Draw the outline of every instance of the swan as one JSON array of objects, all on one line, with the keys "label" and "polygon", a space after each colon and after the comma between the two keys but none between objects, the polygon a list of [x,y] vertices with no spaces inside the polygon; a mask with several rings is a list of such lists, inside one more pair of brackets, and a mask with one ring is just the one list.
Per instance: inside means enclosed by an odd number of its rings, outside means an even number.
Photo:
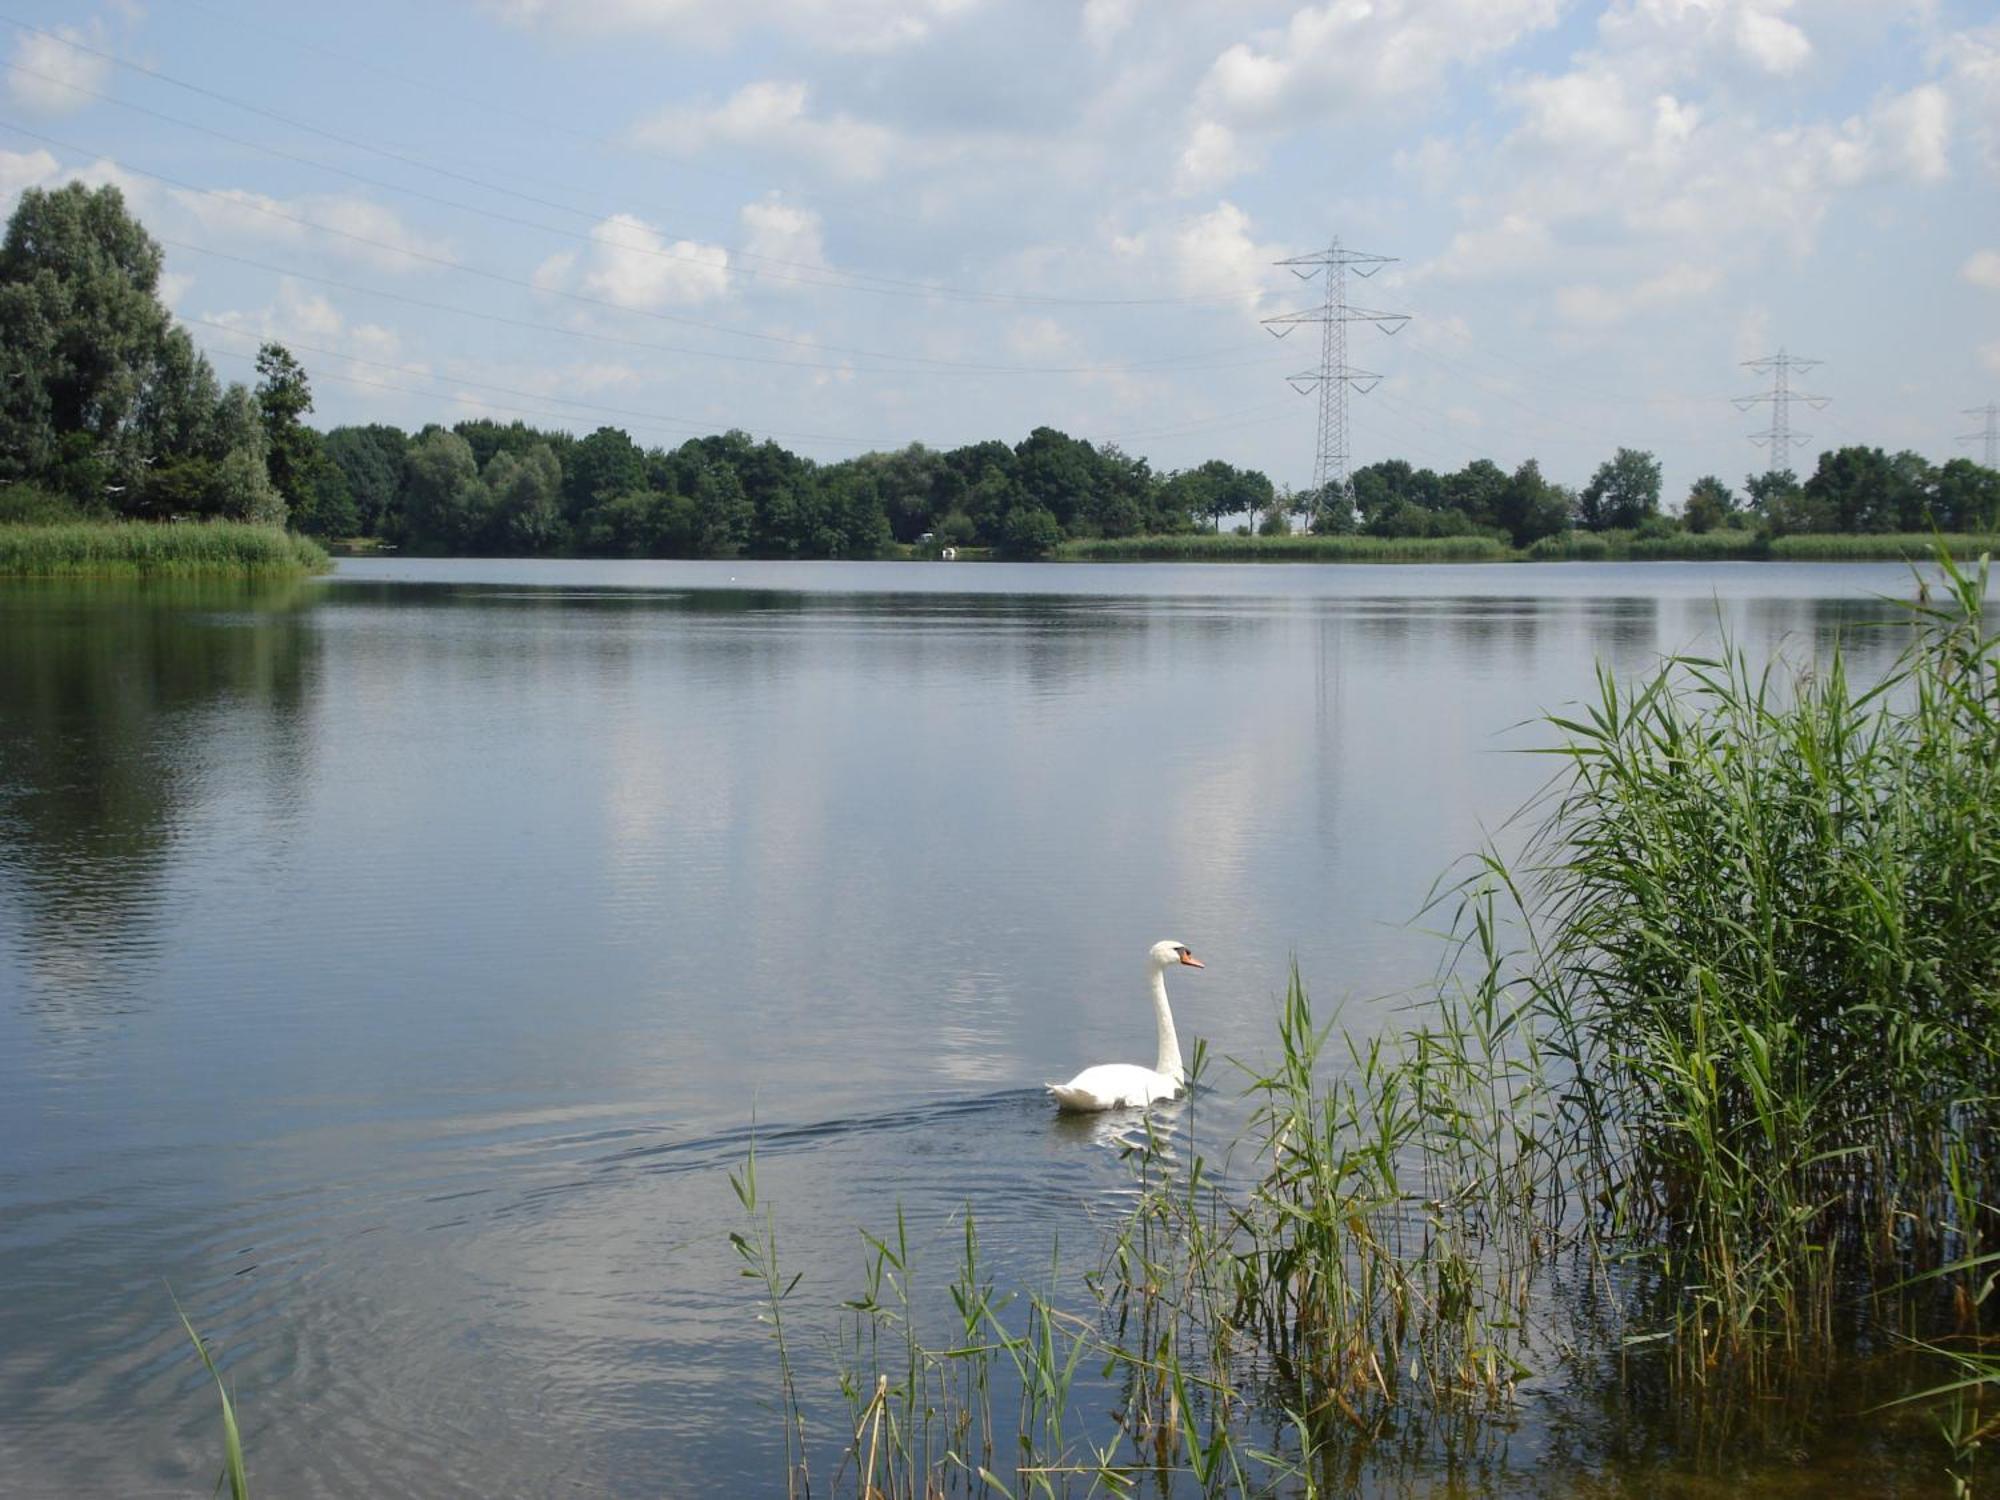
[{"label": "swan", "polygon": [[1066,1083],[1045,1083],[1061,1111],[1096,1111],[1141,1106],[1176,1095],[1184,1085],[1185,1075],[1164,981],[1165,969],[1177,964],[1198,968],[1205,967],[1183,943],[1165,939],[1149,949],[1150,987],[1156,1017],[1157,1057],[1152,1069],[1130,1064],[1101,1064],[1087,1068]]}]

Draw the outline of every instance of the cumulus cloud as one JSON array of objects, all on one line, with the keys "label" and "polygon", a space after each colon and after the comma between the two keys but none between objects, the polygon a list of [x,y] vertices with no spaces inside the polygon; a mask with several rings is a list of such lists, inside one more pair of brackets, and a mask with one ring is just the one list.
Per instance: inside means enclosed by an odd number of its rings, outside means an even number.
[{"label": "cumulus cloud", "polygon": [[1199,86],[1177,172],[1177,184],[1185,194],[1208,190],[1249,169],[1257,159],[1239,143],[1244,131],[1280,132],[1333,115],[1394,103],[1430,99],[1453,68],[1505,50],[1558,19],[1560,0],[1332,0],[1294,11],[1286,25],[1231,44],[1212,60]]},{"label": "cumulus cloud", "polygon": [[[351,321],[322,293],[311,291],[290,277],[280,279],[273,301],[257,309],[206,311],[200,315],[205,323],[217,325],[240,336],[214,345],[218,352],[243,357],[265,341],[309,345],[360,361],[397,365],[406,374],[426,374],[428,365],[410,365],[404,356],[401,335],[380,323]],[[354,374],[357,380],[380,380],[380,374],[363,368]],[[204,344],[211,343],[204,328],[193,330]]]},{"label": "cumulus cloud", "polygon": [[651,32],[718,44],[747,29],[777,29],[841,51],[886,52],[922,43],[953,17],[973,8],[974,0],[483,0],[485,8],[514,24],[590,36]]},{"label": "cumulus cloud", "polygon": [[807,85],[796,81],[757,81],[744,86],[723,103],[709,108],[668,108],[637,124],[626,134],[633,145],[688,158],[718,147],[746,149],[803,162],[845,179],[863,181],[882,176],[897,142],[893,132],[842,112],[820,117],[809,112]]},{"label": "cumulus cloud", "polygon": [[20,153],[0,150],[0,207],[10,214],[15,201],[26,188],[43,184],[55,176],[59,170],[56,158],[45,150]]},{"label": "cumulus cloud", "polygon": [[673,306],[693,306],[725,296],[729,290],[729,253],[725,247],[683,239],[670,242],[659,230],[633,214],[618,214],[599,222],[591,231],[591,248],[583,255],[566,251],[549,257],[535,270],[533,283],[544,291],[567,291],[574,283],[584,294],[637,310],[654,311]]},{"label": "cumulus cloud", "polygon": [[394,210],[367,198],[349,194],[307,195],[285,200],[242,189],[217,189],[203,192],[169,188],[165,196],[213,236],[236,241],[251,241],[307,247],[377,270],[402,274],[440,269],[435,262],[454,258],[450,241],[416,229]]},{"label": "cumulus cloud", "polygon": [[822,220],[817,212],[785,201],[775,192],[755,202],[744,205],[740,212],[745,235],[743,247],[747,258],[773,262],[773,270],[781,275],[771,285],[797,287],[805,283],[781,279],[799,270],[829,269],[824,249]]},{"label": "cumulus cloud", "polygon": [[2000,290],[2000,251],[1989,249],[1981,249],[1968,258],[1960,270],[1963,278],[1972,285],[1994,290]]},{"label": "cumulus cloud", "polygon": [[1453,67],[1500,52],[1558,19],[1559,0],[1382,0],[1373,4],[1336,0],[1295,10],[1285,27],[1227,47],[1213,62],[1202,85],[1208,115],[1240,124],[1282,123],[1411,96],[1435,88]]},{"label": "cumulus cloud", "polygon": [[1233,203],[1223,199],[1212,211],[1186,219],[1168,230],[1149,231],[1113,240],[1113,251],[1132,260],[1159,258],[1169,269],[1173,288],[1185,296],[1241,299],[1253,308],[1263,299],[1274,263],[1286,253],[1275,245],[1256,242],[1250,216]]},{"label": "cumulus cloud", "polygon": [[22,31],[17,34],[7,73],[7,90],[12,102],[35,114],[50,116],[74,112],[93,102],[81,90],[101,91],[110,69],[110,61],[83,46],[102,51],[106,41],[102,21],[93,21],[87,29],[64,25],[52,33]]},{"label": "cumulus cloud", "polygon": [[1094,48],[1105,49],[1130,27],[1138,9],[1138,0],[1085,0],[1080,26],[1086,39]]}]

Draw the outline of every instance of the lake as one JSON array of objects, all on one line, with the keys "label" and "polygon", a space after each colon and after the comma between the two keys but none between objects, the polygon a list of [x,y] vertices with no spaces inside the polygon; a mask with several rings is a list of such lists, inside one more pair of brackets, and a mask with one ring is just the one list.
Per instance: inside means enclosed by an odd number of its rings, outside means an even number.
[{"label": "lake", "polygon": [[[1840,639],[1865,672],[1901,643],[1881,622],[1912,586],[1898,565],[1190,566],[366,561],[288,585],[0,583],[0,1470],[13,1494],[202,1494],[215,1480],[220,1423],[170,1299],[213,1341],[241,1408],[253,1482],[284,1496],[770,1493],[784,1484],[772,1352],[726,1236],[743,1218],[728,1182],[752,1141],[798,1295],[807,1362],[861,1276],[861,1230],[892,1226],[898,1205],[943,1278],[969,1201],[1000,1280],[1045,1278],[1055,1242],[1086,1253],[1128,1180],[1108,1132],[1058,1122],[1038,1085],[1096,1061],[1152,1059],[1142,960],[1156,938],[1184,940],[1208,965],[1169,976],[1183,1041],[1250,1061],[1267,1054],[1290,964],[1350,1031],[1379,1030],[1436,969],[1440,944],[1416,919],[1437,876],[1505,825],[1552,771],[1532,716],[1590,695],[1595,662],[1627,676],[1728,632],[1750,654],[1807,660]],[[1527,1403],[1495,1487],[1607,1484],[1608,1445]],[[1211,1133],[1239,1119],[1229,1064],[1215,1063]],[[808,1405],[838,1423],[838,1397],[806,1386]]]}]

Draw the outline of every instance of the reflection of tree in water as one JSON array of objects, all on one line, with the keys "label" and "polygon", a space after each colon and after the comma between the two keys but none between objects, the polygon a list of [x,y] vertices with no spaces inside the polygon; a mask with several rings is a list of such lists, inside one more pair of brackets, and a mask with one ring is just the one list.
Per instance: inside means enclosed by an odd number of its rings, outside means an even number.
[{"label": "reflection of tree in water", "polygon": [[134,1003],[137,978],[157,946],[164,880],[181,822],[201,791],[210,740],[221,730],[211,710],[262,709],[285,725],[277,744],[296,747],[295,726],[303,693],[308,632],[297,609],[307,585],[224,581],[101,582],[7,585],[0,589],[0,909],[1,933],[20,945],[26,1007],[61,1026],[83,1026]]}]

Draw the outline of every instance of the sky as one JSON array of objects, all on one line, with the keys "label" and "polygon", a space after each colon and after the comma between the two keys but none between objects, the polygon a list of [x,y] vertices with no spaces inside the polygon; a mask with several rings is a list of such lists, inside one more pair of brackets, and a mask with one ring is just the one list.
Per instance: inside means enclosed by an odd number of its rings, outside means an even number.
[{"label": "sky", "polygon": [[319,425],[388,420],[409,429],[481,414],[577,430],[619,425],[650,447],[736,426],[824,461],[917,441],[946,447],[1050,425],[1178,469],[1218,456],[1303,488],[1313,477],[1317,401],[1284,378],[1319,365],[1317,326],[1275,342],[1262,319],[1320,304],[1323,284],[1274,263],[1340,244],[1394,259],[1348,290],[1353,305],[1410,315],[1398,333],[1351,324],[1348,361],[1383,378],[1350,402],[1351,463],[1398,457],[1443,470],[1480,456],[1579,485],[1621,444],[1658,453],[1671,506],[1699,475],[1762,472],[1770,407],[1733,405],[1770,384],[1740,363],[1781,351],[1823,362],[1792,381],[1827,404],[1793,409],[1795,467],[1844,442],[1979,458],[1977,407],[2000,398],[2000,21],[1989,4],[1941,0],[1333,0],[1327,4],[1129,0],[354,0],[333,6],[210,0],[0,1],[0,209],[30,185],[115,182],[166,252],[162,294],[226,379],[247,379],[260,340],[284,341],[312,374]]}]

